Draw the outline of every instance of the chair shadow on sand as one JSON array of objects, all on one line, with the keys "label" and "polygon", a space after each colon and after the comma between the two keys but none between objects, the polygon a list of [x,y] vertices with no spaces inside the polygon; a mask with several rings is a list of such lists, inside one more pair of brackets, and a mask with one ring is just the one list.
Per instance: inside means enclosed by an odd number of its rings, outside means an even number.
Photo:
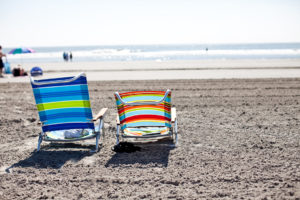
[{"label": "chair shadow on sand", "polygon": [[[42,169],[43,168],[47,168],[60,169],[66,162],[70,161],[75,163],[79,161],[88,156],[90,156],[94,154],[87,150],[81,150],[84,149],[93,149],[91,148],[95,145],[88,146],[74,143],[57,143],[55,144],[48,144],[46,145],[38,152],[35,151],[31,153],[30,157],[29,157],[14,164],[9,167],[5,170],[8,173],[10,173],[10,169],[17,167],[25,168],[28,167],[38,168]],[[69,148],[72,150],[63,150],[60,148]],[[61,149],[59,150],[50,150],[51,149]]]},{"label": "chair shadow on sand", "polygon": [[138,166],[134,166],[139,168],[148,167],[168,167],[169,157],[170,151],[174,149],[175,147],[172,141],[170,140],[164,140],[162,141],[157,141],[159,142],[141,144],[141,145],[137,144],[134,146],[138,146],[142,148],[138,151],[131,153],[115,153],[112,157],[105,165],[105,167],[119,167],[121,166],[126,167],[126,166],[130,167],[133,165],[138,164]]}]

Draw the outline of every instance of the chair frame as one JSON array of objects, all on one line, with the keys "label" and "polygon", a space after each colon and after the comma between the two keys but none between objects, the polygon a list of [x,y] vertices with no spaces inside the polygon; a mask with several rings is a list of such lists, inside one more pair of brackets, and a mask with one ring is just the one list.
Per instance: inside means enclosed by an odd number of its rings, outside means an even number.
[{"label": "chair frame", "polygon": [[[49,139],[45,138],[46,134],[42,130],[39,134],[37,149],[37,152],[40,151],[42,141],[59,142],[71,142],[85,140],[89,139],[96,138],[96,144],[95,150],[91,150],[91,152],[97,152],[99,148],[99,142],[101,134],[102,133],[103,134],[103,138],[105,137],[104,124],[104,118],[108,109],[109,108],[102,108],[95,117],[93,117],[92,121],[95,122],[99,120],[99,126],[98,124],[99,130],[100,131],[95,131],[95,129],[93,130],[94,134],[91,136],[83,138],[65,139]],[[35,85],[42,85],[60,83],[66,83],[71,82],[77,79],[81,76],[86,76],[85,73],[81,73],[67,80],[58,81],[54,81],[36,82],[31,76],[30,79],[31,83]],[[81,130],[84,131],[84,129]]]},{"label": "chair frame", "polygon": [[[119,139],[120,136],[124,138],[156,138],[163,137],[161,138],[173,136],[174,132],[175,134],[175,145],[179,144],[178,143],[178,119],[176,115],[176,109],[177,108],[173,107],[171,109],[171,124],[175,124],[170,128],[170,133],[168,134],[163,135],[137,136],[125,136],[127,135],[120,134],[121,130],[121,124],[119,119],[119,115],[117,113],[116,122],[117,126],[116,137],[116,144],[119,144],[120,140]],[[162,103],[166,99],[168,95],[171,92],[168,88],[164,96],[161,100],[157,101],[145,101],[129,103],[123,101],[123,100],[120,96],[119,92],[115,92],[115,95],[122,104],[126,105],[130,105],[134,106],[139,105],[156,105]]]}]

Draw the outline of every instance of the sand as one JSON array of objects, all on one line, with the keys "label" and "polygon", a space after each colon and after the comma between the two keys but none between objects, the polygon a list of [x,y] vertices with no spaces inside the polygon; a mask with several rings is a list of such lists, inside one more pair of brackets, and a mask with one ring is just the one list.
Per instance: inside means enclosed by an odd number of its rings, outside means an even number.
[{"label": "sand", "polygon": [[[35,153],[40,126],[31,88],[29,83],[0,83],[0,90],[0,169],[0,199],[300,199],[300,78],[265,79],[166,80],[120,81],[89,81],[89,87],[92,106],[94,114],[103,107],[108,107],[109,111],[105,119],[106,137],[102,147],[98,153],[90,155],[87,150],[93,148],[94,140],[80,142],[75,145],[50,145],[44,142],[41,152]],[[173,105],[177,108],[177,115],[179,119],[179,144],[175,149],[167,142],[153,143],[141,145],[142,150],[134,153],[115,153],[111,149],[115,143],[116,126],[115,121],[116,111],[113,92],[118,91],[145,90],[163,90],[171,88]]]},{"label": "sand", "polygon": [[[40,66],[44,73],[43,78],[48,78],[60,76],[72,76],[77,73],[84,72],[87,74],[89,81],[94,81],[103,80],[107,81],[116,80],[156,80],[189,79],[217,79],[248,78],[295,78],[300,77],[300,59],[279,59],[255,60],[238,59],[234,60],[211,60],[165,61],[128,61],[120,62],[116,61],[106,62],[67,62],[45,63],[22,63],[21,65],[28,73],[33,66]],[[0,78],[0,83],[15,82],[29,82],[28,77],[13,77],[5,74],[5,78]],[[12,63],[11,68],[17,67],[17,63]]]}]

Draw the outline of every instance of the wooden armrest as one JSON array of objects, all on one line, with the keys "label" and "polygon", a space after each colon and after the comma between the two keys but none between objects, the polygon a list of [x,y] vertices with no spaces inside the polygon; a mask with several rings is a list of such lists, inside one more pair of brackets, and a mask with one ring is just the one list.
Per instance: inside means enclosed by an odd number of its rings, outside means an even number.
[{"label": "wooden armrest", "polygon": [[117,125],[120,125],[119,115],[117,115],[116,120]]},{"label": "wooden armrest", "polygon": [[171,109],[171,122],[175,122],[176,120],[176,109],[177,108],[173,107]]},{"label": "wooden armrest", "polygon": [[98,113],[93,119],[93,121],[95,121],[99,119],[99,118],[103,118],[105,116],[106,112],[108,109],[109,108],[102,108]]}]

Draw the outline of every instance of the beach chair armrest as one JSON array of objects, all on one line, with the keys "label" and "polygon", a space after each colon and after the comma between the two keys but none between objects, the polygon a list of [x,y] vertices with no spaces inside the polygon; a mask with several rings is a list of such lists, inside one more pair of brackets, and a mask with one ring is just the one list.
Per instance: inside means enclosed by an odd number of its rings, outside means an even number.
[{"label": "beach chair armrest", "polygon": [[176,116],[176,109],[177,108],[173,107],[171,109],[171,122],[174,123],[175,122],[177,117]]},{"label": "beach chair armrest", "polygon": [[116,116],[116,121],[117,125],[120,125],[119,115]]},{"label": "beach chair armrest", "polygon": [[106,113],[106,111],[109,109],[107,108],[102,108],[98,113],[93,119],[93,121],[95,121],[99,119],[104,117]]}]

